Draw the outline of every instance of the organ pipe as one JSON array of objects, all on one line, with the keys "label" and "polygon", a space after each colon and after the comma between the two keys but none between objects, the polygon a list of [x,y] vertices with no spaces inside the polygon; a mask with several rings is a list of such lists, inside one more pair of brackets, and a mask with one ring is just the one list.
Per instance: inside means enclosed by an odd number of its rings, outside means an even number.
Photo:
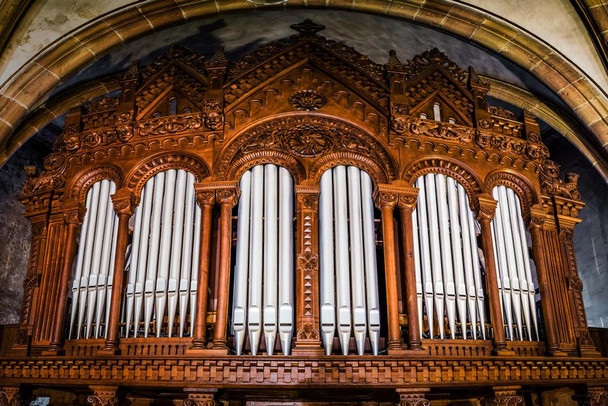
[{"label": "organ pipe", "polygon": [[171,244],[173,249],[171,251],[169,274],[167,289],[168,311],[168,336],[171,337],[173,328],[175,314],[177,309],[178,295],[178,289],[179,275],[181,267],[181,254],[183,237],[184,219],[184,210],[186,187],[185,189],[186,179],[186,171],[180,170],[177,175],[173,213],[174,214],[172,239]]},{"label": "organ pipe", "polygon": [[294,322],[293,311],[294,291],[294,276],[293,233],[293,178],[287,169],[279,167],[279,260],[279,313],[278,317],[279,327],[279,334],[283,355],[289,355],[290,353]]},{"label": "organ pipe", "polygon": [[283,354],[289,354],[294,325],[293,310],[293,180],[288,170],[270,164],[257,166],[243,174],[240,181],[241,192],[238,213],[236,259],[234,275],[232,318],[236,355],[242,354],[246,333],[249,335],[252,355],[257,355],[261,333],[263,332],[268,355],[272,356],[278,332]]},{"label": "organ pipe", "polygon": [[333,199],[333,170],[329,170],[322,175],[320,186],[320,207],[319,218],[320,240],[319,246],[320,256],[320,277],[321,329],[323,337],[323,342],[326,355],[331,355],[333,340],[335,332],[335,324],[336,320],[335,315],[336,310],[335,305],[335,284],[334,257],[335,253],[334,242]]}]

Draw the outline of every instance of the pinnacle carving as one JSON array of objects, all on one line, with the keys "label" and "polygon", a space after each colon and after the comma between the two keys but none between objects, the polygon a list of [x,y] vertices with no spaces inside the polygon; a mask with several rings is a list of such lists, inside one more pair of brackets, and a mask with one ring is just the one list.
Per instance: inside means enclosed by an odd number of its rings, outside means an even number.
[{"label": "pinnacle carving", "polygon": [[294,24],[293,23],[290,27],[299,33],[304,36],[312,36],[325,29],[325,26],[320,24],[314,23],[311,19],[307,19],[300,23]]}]

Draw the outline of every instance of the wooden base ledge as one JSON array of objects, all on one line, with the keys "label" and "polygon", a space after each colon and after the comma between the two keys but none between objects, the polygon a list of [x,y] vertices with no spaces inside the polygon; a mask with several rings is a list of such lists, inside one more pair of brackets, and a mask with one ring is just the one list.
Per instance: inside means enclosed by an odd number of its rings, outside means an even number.
[{"label": "wooden base ledge", "polygon": [[120,356],[103,358],[67,357],[0,358],[0,381],[9,386],[21,384],[70,385],[118,385],[136,387],[166,386],[179,387],[204,386],[222,388],[273,385],[292,387],[306,382],[308,386],[338,386],[342,387],[368,385],[395,389],[407,385],[425,386],[497,385],[507,383],[517,385],[552,385],[558,380],[562,383],[593,383],[599,385],[608,385],[608,358],[542,357],[457,357],[440,359],[428,355],[414,357],[406,355],[372,356],[250,356],[202,355],[192,354],[192,356],[164,356],[144,357]]}]

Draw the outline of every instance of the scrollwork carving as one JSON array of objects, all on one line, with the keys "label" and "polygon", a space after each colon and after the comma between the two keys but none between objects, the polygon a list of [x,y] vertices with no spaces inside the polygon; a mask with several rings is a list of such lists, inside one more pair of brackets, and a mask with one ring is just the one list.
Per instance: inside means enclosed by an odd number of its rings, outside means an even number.
[{"label": "scrollwork carving", "polygon": [[93,389],[94,394],[89,396],[86,400],[94,406],[118,406],[119,402],[116,395],[117,387],[111,386],[105,386],[91,386],[92,391]]},{"label": "scrollwork carving", "polygon": [[454,141],[467,142],[467,143],[472,141],[474,136],[474,132],[473,128],[432,120],[414,119],[409,124],[409,132],[413,135],[420,136],[420,135]]},{"label": "scrollwork carving", "polygon": [[203,125],[203,115],[199,112],[190,114],[160,117],[138,122],[135,126],[135,131],[140,137],[161,136],[169,134],[200,131]]}]

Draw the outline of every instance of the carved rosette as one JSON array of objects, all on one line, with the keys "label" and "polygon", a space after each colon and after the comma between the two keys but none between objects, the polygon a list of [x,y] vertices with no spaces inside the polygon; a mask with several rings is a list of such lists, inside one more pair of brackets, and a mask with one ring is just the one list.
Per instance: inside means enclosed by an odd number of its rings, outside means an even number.
[{"label": "carved rosette", "polygon": [[89,387],[93,390],[94,394],[89,396],[86,400],[94,406],[118,406],[119,402],[116,393],[118,388],[115,386],[108,386],[97,385]]},{"label": "carved rosette", "polygon": [[314,110],[318,110],[324,106],[327,102],[327,99],[321,94],[313,90],[303,90],[297,92],[293,94],[289,97],[288,102],[297,110],[310,111]]}]

